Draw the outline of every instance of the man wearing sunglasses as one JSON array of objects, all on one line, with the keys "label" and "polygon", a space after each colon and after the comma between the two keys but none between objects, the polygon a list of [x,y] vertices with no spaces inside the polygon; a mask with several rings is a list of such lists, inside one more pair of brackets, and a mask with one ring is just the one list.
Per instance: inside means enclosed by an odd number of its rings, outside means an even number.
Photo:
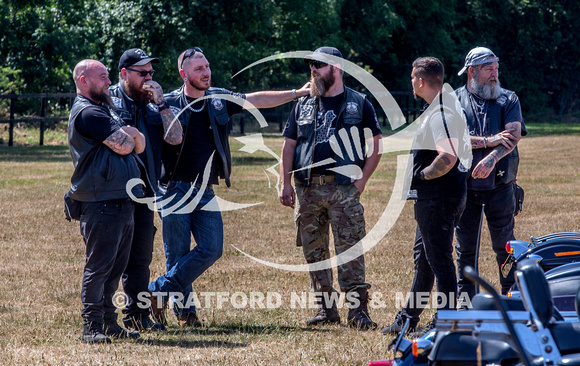
[{"label": "man wearing sunglasses", "polygon": [[[124,52],[120,59],[118,67],[119,73],[119,83],[110,87],[110,94],[118,115],[122,118],[125,124],[136,128],[144,135],[146,142],[146,149],[139,156],[144,163],[155,191],[158,189],[157,185],[161,172],[161,153],[163,141],[173,145],[181,142],[182,129],[179,123],[172,124],[174,115],[164,102],[162,87],[152,79],[154,73],[153,64],[158,63],[159,59],[150,57],[142,50],[134,47]],[[146,204],[135,203],[135,228],[129,261],[122,278],[124,290],[127,297],[127,303],[123,311],[124,315],[123,322],[126,327],[143,331],[157,331],[166,329],[163,324],[153,322],[150,317],[150,308],[144,308],[138,300],[138,294],[147,293],[150,276],[149,266],[151,262],[156,229],[154,225],[154,212],[149,209]],[[151,196],[155,192],[148,192]]]},{"label": "man wearing sunglasses", "polygon": [[[258,108],[271,108],[308,94],[309,82],[299,90],[265,91],[243,94],[219,88],[211,88],[211,67],[200,47],[194,47],[183,52],[179,56],[177,66],[184,83],[182,87],[165,96],[170,109],[179,115],[179,120],[183,126],[183,143],[178,146],[165,145],[163,155],[164,172],[160,180],[166,189],[163,199],[173,199],[163,207],[170,207],[183,199],[183,205],[196,206],[193,210],[183,213],[162,214],[167,273],[149,284],[149,289],[153,295],[153,308],[157,319],[162,319],[168,293],[183,295],[181,303],[174,302],[174,311],[180,326],[201,326],[191,300],[192,283],[221,256],[223,248],[223,223],[220,211],[204,208],[215,196],[212,185],[218,184],[220,178],[225,180],[226,186],[230,186],[231,157],[228,139],[231,116],[241,112],[248,101]],[[191,249],[191,235],[197,244]]]},{"label": "man wearing sunglasses", "polygon": [[[314,264],[330,258],[329,247],[329,224],[332,224],[336,253],[340,254],[354,247],[365,235],[365,223],[362,206],[359,199],[368,180],[380,161],[379,148],[381,133],[374,108],[364,95],[343,85],[342,54],[335,47],[320,47],[303,60],[310,65],[311,77],[311,87],[310,96],[301,98],[292,110],[283,133],[285,140],[282,153],[281,168],[281,204],[294,208],[297,231],[297,245],[302,246],[307,263]],[[348,325],[358,329],[374,329],[378,325],[370,319],[367,306],[369,285],[365,280],[365,264],[361,249],[361,256],[338,266],[338,281],[348,303]],[[334,295],[332,269],[310,271],[311,286],[316,296],[319,309],[317,315],[307,321],[308,325],[339,323],[340,319]],[[290,183],[293,172],[296,192]],[[366,143],[370,148],[365,152]]]}]

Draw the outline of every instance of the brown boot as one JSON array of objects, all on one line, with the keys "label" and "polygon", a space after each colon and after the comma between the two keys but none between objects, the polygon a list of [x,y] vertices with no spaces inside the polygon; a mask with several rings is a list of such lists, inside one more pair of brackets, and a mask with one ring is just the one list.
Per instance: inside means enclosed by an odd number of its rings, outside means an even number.
[{"label": "brown boot", "polygon": [[158,323],[162,325],[166,325],[167,323],[165,313],[167,306],[167,302],[163,301],[165,299],[161,299],[162,303],[163,303],[162,306],[159,306],[159,301],[158,297],[151,295],[150,300],[151,298],[151,309],[152,317],[155,323]]},{"label": "brown boot", "polygon": [[319,309],[316,315],[308,320],[307,323],[308,326],[312,326],[322,324],[329,324],[340,323],[340,318],[335,301],[332,301],[332,304],[329,305],[330,301],[326,302],[323,295],[316,297],[317,304]]},{"label": "brown boot", "polygon": [[368,292],[366,288],[358,288],[352,291],[356,292],[354,294],[350,291],[350,295],[346,297],[348,298],[356,297],[358,300],[358,306],[357,306],[357,301],[353,301],[349,304],[348,321],[348,325],[351,327],[362,330],[369,330],[376,329],[377,324],[371,320],[368,310]]}]

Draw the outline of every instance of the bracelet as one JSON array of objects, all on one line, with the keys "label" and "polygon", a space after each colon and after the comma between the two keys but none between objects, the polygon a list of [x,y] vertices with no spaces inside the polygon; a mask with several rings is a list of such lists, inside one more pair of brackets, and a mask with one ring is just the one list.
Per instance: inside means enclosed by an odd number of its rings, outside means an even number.
[{"label": "bracelet", "polygon": [[162,103],[157,105],[159,110],[159,112],[164,111],[162,110],[168,109],[167,103],[163,99]]},{"label": "bracelet", "polygon": [[486,137],[483,137],[484,148],[488,147],[486,145]]},{"label": "bracelet", "polygon": [[297,99],[296,93],[296,89],[292,89],[292,95],[293,101],[296,101]]},{"label": "bracelet", "polygon": [[419,179],[423,181],[427,179],[425,179],[424,171],[420,171],[419,175]]}]

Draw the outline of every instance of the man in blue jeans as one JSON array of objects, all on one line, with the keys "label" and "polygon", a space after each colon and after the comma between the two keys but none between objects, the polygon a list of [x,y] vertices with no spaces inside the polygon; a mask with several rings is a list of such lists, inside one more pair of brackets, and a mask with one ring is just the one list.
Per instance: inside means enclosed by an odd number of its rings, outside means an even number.
[{"label": "man in blue jeans", "polygon": [[[166,101],[183,126],[183,142],[179,145],[173,146],[165,144],[162,158],[164,170],[160,181],[166,188],[161,209],[167,273],[149,284],[149,289],[153,295],[152,304],[154,315],[158,321],[164,321],[164,309],[170,294],[174,299],[174,311],[180,326],[201,326],[191,299],[192,283],[222,255],[223,245],[223,223],[212,186],[219,183],[220,178],[225,180],[226,186],[230,186],[231,157],[228,139],[230,116],[241,112],[246,100],[258,108],[271,108],[309,93],[309,82],[299,90],[275,91],[265,91],[246,94],[234,93],[224,89],[211,88],[211,69],[203,52],[198,46],[182,52],[178,59],[179,73],[185,83],[182,87],[165,96]],[[197,244],[191,250],[191,234]]]},{"label": "man in blue jeans", "polygon": [[461,109],[452,88],[447,85],[443,88],[444,66],[438,59],[431,57],[423,57],[414,61],[411,75],[413,91],[416,99],[421,96],[429,105],[420,117],[420,122],[413,146],[413,168],[410,193],[415,200],[414,210],[417,224],[414,251],[415,273],[410,293],[410,297],[401,311],[397,314],[393,323],[382,330],[383,334],[400,333],[406,320],[410,318],[410,326],[407,332],[414,332],[419,320],[419,316],[428,304],[423,302],[429,295],[436,279],[438,296],[437,297],[437,309],[454,309],[456,293],[456,271],[452,256],[454,230],[464,209],[466,200],[466,180],[471,154],[466,125]]}]

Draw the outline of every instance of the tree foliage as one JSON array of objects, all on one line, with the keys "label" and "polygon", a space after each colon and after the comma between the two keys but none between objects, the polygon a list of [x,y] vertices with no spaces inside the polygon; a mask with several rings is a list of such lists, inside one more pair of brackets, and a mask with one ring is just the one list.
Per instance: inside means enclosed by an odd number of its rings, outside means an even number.
[{"label": "tree foliage", "polygon": [[580,2],[568,0],[355,0],[210,0],[44,0],[12,1],[0,0],[0,92],[74,91],[71,74],[76,63],[85,58],[99,59],[110,69],[112,81],[116,81],[118,60],[124,50],[138,46],[162,61],[155,66],[157,80],[169,91],[182,83],[177,71],[177,56],[186,48],[197,46],[203,48],[213,68],[213,84],[243,91],[271,88],[297,87],[308,79],[308,69],[298,60],[280,60],[257,66],[231,79],[232,75],[256,60],[278,53],[300,50],[311,50],[323,45],[333,45],[340,49],[345,57],[371,72],[390,90],[409,90],[410,66],[415,58],[429,55],[439,57],[446,66],[446,81],[457,87],[465,82],[465,77],[456,76],[468,51],[475,46],[489,46],[501,59],[501,79],[503,86],[516,91],[526,112],[554,111],[559,114],[577,111],[580,107],[576,101],[580,86],[579,78],[580,48],[576,47],[580,28]]}]

